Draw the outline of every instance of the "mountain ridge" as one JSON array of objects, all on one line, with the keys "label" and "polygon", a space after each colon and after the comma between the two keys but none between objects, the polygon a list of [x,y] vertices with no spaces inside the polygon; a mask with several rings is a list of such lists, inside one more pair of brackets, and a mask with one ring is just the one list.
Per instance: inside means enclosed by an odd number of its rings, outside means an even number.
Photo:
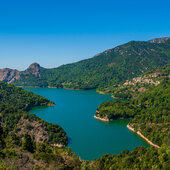
[{"label": "mountain ridge", "polygon": [[[157,78],[164,78],[164,80],[160,82],[158,86],[148,89],[143,93],[140,94],[134,99],[122,101],[110,101],[101,104],[98,108],[96,113],[103,117],[107,116],[110,120],[116,118],[131,118],[129,126],[133,128],[135,132],[140,132],[150,140],[159,145],[161,149],[151,147],[147,148],[143,147],[137,147],[132,151],[123,151],[117,155],[112,155],[106,154],[97,160],[89,161],[82,160],[72,153],[69,148],[59,148],[55,143],[61,144],[59,143],[67,144],[68,140],[65,133],[62,128],[57,125],[47,123],[34,115],[26,113],[31,107],[36,106],[52,104],[52,102],[45,98],[9,84],[0,81],[0,121],[3,123],[0,123],[0,169],[85,169],[93,170],[96,169],[169,169],[169,156],[170,151],[169,146],[169,102],[170,86],[168,76],[169,78],[169,67],[164,67],[162,71],[157,67],[157,62],[161,61],[160,65],[163,65],[167,63],[170,52],[165,50],[170,45],[158,42],[151,45],[150,50],[163,50],[163,53],[156,53],[162,56],[152,54],[161,59],[157,61],[153,56],[147,55],[147,48],[138,48],[138,45],[142,46],[141,42],[130,42],[121,47],[107,51],[104,56],[106,55],[106,60],[103,60],[103,53],[96,57],[94,65],[94,60],[89,59],[72,64],[61,66],[55,69],[46,69],[42,67],[37,63],[31,64],[27,70],[18,73],[21,79],[20,82],[26,83],[39,81],[44,85],[47,80],[45,78],[49,77],[48,81],[51,83],[56,79],[60,78],[66,74],[66,78],[70,76],[69,71],[74,71],[82,66],[82,69],[77,71],[83,74],[83,76],[88,75],[93,76],[92,72],[88,70],[92,69],[99,72],[101,77],[103,71],[108,74],[112,67],[117,67],[119,64],[118,71],[123,69],[118,61],[119,57],[115,60],[110,60],[110,52],[113,57],[117,57],[115,53],[111,53],[114,50],[122,55],[124,60],[131,60],[125,55],[126,51],[122,48],[128,49],[130,45],[131,52],[137,53],[138,55],[137,59],[142,59],[146,60],[147,64],[139,61],[139,64],[145,64],[144,66],[150,69],[154,66],[157,70],[154,72],[148,72],[147,77],[146,75],[142,76],[147,79],[151,77],[158,81]],[[18,81],[11,75],[12,69],[6,69],[5,75],[10,81],[14,79],[14,84]],[[125,82],[127,84],[134,84],[137,78]],[[71,83],[68,81],[64,82],[64,79],[60,79],[61,83],[65,88],[64,83]],[[96,69],[90,65],[95,66],[96,63],[100,66]],[[107,75],[104,75],[104,78],[113,78]],[[150,57],[153,59],[148,61],[146,57]],[[60,77],[52,77],[56,74],[61,76]],[[81,76],[78,75],[80,80],[84,81]],[[143,44],[146,45],[153,43],[147,42]],[[97,81],[106,81],[102,78]],[[124,66],[130,62],[126,62],[122,65]],[[103,67],[102,62],[105,62],[105,67]],[[150,66],[150,62],[150,61],[154,62]],[[139,65],[136,66],[132,64],[131,66],[138,67]],[[86,69],[89,64],[90,68]],[[132,61],[135,59],[133,55]],[[94,76],[98,76],[95,72]],[[73,77],[78,81],[77,77]],[[144,81],[142,78],[140,82]],[[6,132],[9,136],[5,135]],[[37,132],[42,132],[37,134]]]},{"label": "mountain ridge", "polygon": [[170,37],[164,37],[162,38],[157,38],[149,40],[148,42],[153,43],[165,43],[168,39],[169,41]]},{"label": "mountain ridge", "polygon": [[[170,51],[170,40],[170,37],[160,38],[147,41],[131,41],[125,44],[107,50],[94,56],[94,57],[69,64],[58,66],[60,67],[48,69],[41,67],[38,63],[34,63],[29,66],[25,71],[17,72],[17,77],[14,70],[6,70],[6,74],[3,75],[4,69],[0,69],[0,80],[5,82],[12,83],[18,86],[28,86],[51,87],[63,88],[80,89],[101,89],[117,84],[125,82],[125,80],[133,78],[140,75],[145,72],[159,66],[163,66],[169,63]],[[13,78],[10,81],[10,76]]]}]

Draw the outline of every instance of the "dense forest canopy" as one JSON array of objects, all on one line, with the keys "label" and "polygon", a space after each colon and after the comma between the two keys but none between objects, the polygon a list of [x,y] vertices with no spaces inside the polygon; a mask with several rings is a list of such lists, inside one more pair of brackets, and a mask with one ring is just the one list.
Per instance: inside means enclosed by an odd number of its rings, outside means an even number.
[{"label": "dense forest canopy", "polygon": [[51,105],[55,104],[51,101],[50,101],[44,97],[43,97],[39,95],[33,94],[32,92],[24,90],[24,89],[16,87],[14,87],[14,85],[3,83],[5,82],[0,82],[0,102],[3,103],[8,103],[9,105],[14,106],[18,109],[26,110],[30,110],[31,107],[38,106],[44,106]]},{"label": "dense forest canopy", "polygon": [[152,147],[148,148],[140,147],[136,147],[132,152],[126,151],[122,151],[122,153],[118,155],[109,155],[107,154],[103,156],[97,160],[93,162],[91,170],[92,169],[96,169],[94,170],[101,169],[110,170],[110,169],[114,170],[121,169],[162,169],[167,170],[170,168],[169,161],[169,152],[170,150],[164,146],[159,150],[158,150]]},{"label": "dense forest canopy", "polygon": [[16,131],[18,130],[16,126],[21,119],[21,118],[30,121],[30,122],[35,121],[39,122],[45,131],[47,131],[49,137],[48,138],[48,142],[55,143],[60,143],[66,145],[67,143],[67,139],[66,134],[63,129],[59,126],[55,124],[48,123],[34,115],[29,114],[27,111],[29,111],[32,107],[37,106],[44,106],[53,105],[54,103],[44,97],[37,95],[18,87],[16,87],[13,85],[2,82],[0,82],[0,115],[1,122],[4,127],[5,125],[6,135],[10,132],[15,130]]}]

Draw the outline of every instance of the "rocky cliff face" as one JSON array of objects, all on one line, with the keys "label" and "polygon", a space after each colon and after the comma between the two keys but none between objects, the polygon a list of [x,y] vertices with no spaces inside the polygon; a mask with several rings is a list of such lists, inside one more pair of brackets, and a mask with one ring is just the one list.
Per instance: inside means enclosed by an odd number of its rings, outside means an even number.
[{"label": "rocky cliff face", "polygon": [[32,74],[36,76],[36,77],[40,77],[40,65],[38,63],[34,63],[30,65],[28,69],[27,69],[23,72],[21,73],[25,74],[29,74],[27,75]]},{"label": "rocky cliff face", "polygon": [[15,80],[19,80],[20,79],[22,75],[28,75],[32,74],[36,76],[36,77],[40,77],[40,65],[36,63],[34,63],[30,65],[29,68],[24,71],[20,71],[13,69],[6,68],[2,69],[0,69],[0,81],[5,81],[3,82],[11,83],[15,81]]},{"label": "rocky cliff face", "polygon": [[0,81],[5,81],[3,82],[11,83],[15,80],[18,80],[20,77],[20,72],[18,70],[8,69],[10,68],[6,68],[4,69],[0,69]]}]

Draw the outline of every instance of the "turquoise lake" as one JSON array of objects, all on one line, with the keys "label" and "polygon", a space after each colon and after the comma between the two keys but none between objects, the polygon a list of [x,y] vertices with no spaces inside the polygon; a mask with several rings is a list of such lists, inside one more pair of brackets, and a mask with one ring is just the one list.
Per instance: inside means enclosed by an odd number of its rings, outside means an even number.
[{"label": "turquoise lake", "polygon": [[69,146],[72,150],[74,152],[84,160],[91,160],[96,159],[103,155],[107,153],[112,154],[119,154],[123,150],[133,150],[137,146],[143,146],[148,147],[149,145],[142,139],[135,134],[129,131],[126,126],[130,120],[117,120],[107,123],[105,123],[95,119],[93,117],[98,106],[103,102],[110,100],[114,100],[108,95],[102,95],[93,90],[85,91],[68,90],[64,89],[42,88],[25,88],[25,89],[45,97],[55,102],[55,107],[43,107],[33,108],[29,113],[34,114],[50,123],[55,123],[61,126],[66,132],[69,139]]}]

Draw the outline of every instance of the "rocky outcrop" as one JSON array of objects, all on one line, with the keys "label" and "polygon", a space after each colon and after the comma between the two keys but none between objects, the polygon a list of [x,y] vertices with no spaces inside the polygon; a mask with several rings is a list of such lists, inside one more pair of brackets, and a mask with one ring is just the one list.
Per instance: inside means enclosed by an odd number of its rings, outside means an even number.
[{"label": "rocky outcrop", "polygon": [[29,68],[24,71],[23,74],[32,74],[36,76],[36,77],[40,77],[40,65],[38,63],[34,63],[30,65]]},{"label": "rocky outcrop", "polygon": [[99,115],[95,115],[94,118],[105,122],[109,122],[110,121],[107,117],[107,116],[103,118],[102,119]]},{"label": "rocky outcrop", "polygon": [[29,119],[24,119],[23,116],[18,123],[16,127],[17,127],[17,129],[16,134],[19,135],[23,134],[27,132],[29,133],[29,135],[33,136],[36,143],[37,142],[44,142],[49,140],[48,132],[42,127],[42,124],[37,121],[32,120],[32,121],[27,120]]},{"label": "rocky outcrop", "polygon": [[20,73],[21,75],[20,71],[7,68],[3,69],[0,69],[0,81],[3,81],[8,83],[12,83],[14,81],[19,79],[20,77]]},{"label": "rocky outcrop", "polygon": [[34,63],[32,64],[24,71],[19,71],[15,69],[3,68],[5,69],[0,69],[0,81],[3,81],[8,83],[12,83],[16,80],[19,80],[20,79],[22,75],[28,75],[32,74],[36,76],[36,77],[40,77],[40,65],[38,63]]},{"label": "rocky outcrop", "polygon": [[147,41],[151,43],[156,43],[161,44],[159,43],[164,43],[168,40],[170,40],[170,37],[166,37],[162,38],[158,38]]}]

